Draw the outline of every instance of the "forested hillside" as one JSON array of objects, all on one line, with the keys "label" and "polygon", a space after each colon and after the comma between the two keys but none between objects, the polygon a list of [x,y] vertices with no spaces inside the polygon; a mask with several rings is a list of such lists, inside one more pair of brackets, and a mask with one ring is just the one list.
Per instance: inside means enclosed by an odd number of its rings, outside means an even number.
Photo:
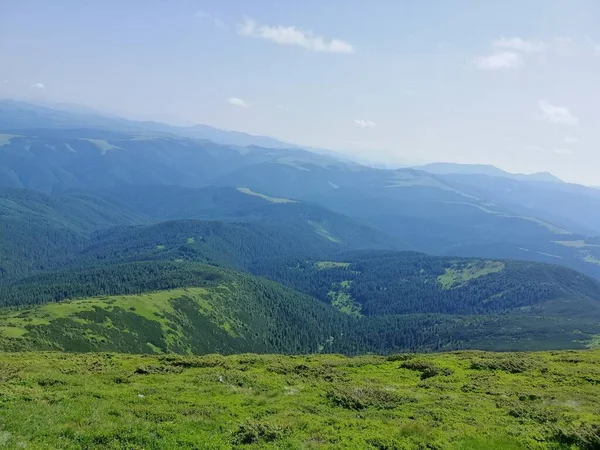
[{"label": "forested hillside", "polygon": [[512,261],[497,261],[460,258],[436,257],[418,253],[402,252],[370,252],[366,251],[338,255],[335,260],[328,261],[289,259],[263,266],[263,274],[298,290],[305,292],[352,314],[365,315],[426,313],[461,314],[485,314],[503,312],[516,309],[534,311],[539,314],[573,316],[600,315],[600,282],[559,266]]},{"label": "forested hillside", "polygon": [[[133,352],[288,352],[386,353],[409,350],[582,348],[595,345],[600,331],[600,289],[596,280],[560,266],[510,260],[549,261],[600,277],[597,238],[581,234],[587,229],[498,197],[491,198],[479,183],[411,169],[389,170],[375,169],[296,149],[290,150],[224,145],[137,127],[68,125],[69,116],[52,115],[51,126],[43,127],[45,110],[41,108],[33,130],[17,117],[0,142],[0,208],[0,276],[1,292],[3,349],[115,350]],[[424,250],[439,256],[397,250]]]},{"label": "forested hillside", "polygon": [[0,189],[0,284],[3,279],[52,268],[51,260],[60,259],[85,247],[88,238],[94,230],[120,225],[128,225],[148,222],[144,216],[132,210],[97,197],[84,195],[79,197],[51,196],[30,190],[14,189]]},{"label": "forested hillside", "polygon": [[[0,192],[0,237],[0,281],[35,273],[67,267],[74,268],[106,262],[152,259],[210,261],[246,270],[255,259],[281,257],[292,254],[323,257],[341,249],[375,248],[398,249],[403,245],[386,234],[347,217],[314,205],[281,199],[272,199],[254,192],[228,188],[193,189],[155,186],[151,187],[125,187],[96,192],[78,190],[52,195],[21,189],[5,189]],[[222,219],[213,222],[174,219]]]},{"label": "forested hillside", "polygon": [[5,116],[6,127],[2,128],[2,113],[0,109],[0,186],[34,189],[48,193],[59,193],[75,189],[102,191],[90,194],[115,203],[137,204],[156,220],[206,217],[208,203],[202,200],[196,206],[193,191],[180,188],[204,188],[215,186],[247,189],[273,199],[308,201],[360,221],[381,231],[402,248],[434,254],[517,259],[561,264],[600,279],[600,248],[588,244],[600,228],[596,215],[579,212],[596,210],[600,195],[597,191],[586,187],[548,181],[548,177],[512,177],[496,170],[487,174],[439,174],[413,169],[381,170],[301,150],[252,146],[244,147],[189,138],[194,135],[176,127],[167,129],[144,123],[131,124],[94,117],[79,121],[70,114],[56,114],[47,108],[37,109],[30,129],[22,118],[11,128],[14,117]]},{"label": "forested hillside", "polygon": [[[598,293],[598,283],[572,272],[561,277],[540,279],[540,283],[549,283],[556,290],[568,290],[568,295],[557,299],[551,290],[545,295],[534,296],[536,284],[524,287],[528,308],[515,308],[515,298],[501,290],[520,286],[508,277],[487,287],[482,283],[495,272],[480,275],[477,282],[462,276],[441,279],[442,288],[427,289],[432,298],[420,306],[407,302],[408,311],[401,311],[402,299],[422,298],[419,283],[407,276],[405,283],[387,284],[393,295],[382,292],[382,278],[373,280],[373,270],[382,268],[356,265],[343,267],[341,262],[321,261],[311,264],[304,277],[293,276],[300,267],[292,267],[292,282],[283,276],[282,280],[310,293],[316,287],[316,298],[265,280],[216,267],[185,262],[155,262],[104,265],[98,269],[64,271],[27,278],[5,286],[3,290],[4,306],[19,306],[0,313],[1,347],[6,350],[60,349],[70,351],[92,351],[208,353],[265,352],[301,353],[328,352],[350,354],[375,352],[448,350],[470,348],[505,350],[559,348],[581,348],[592,345],[600,331],[598,300],[586,296]],[[414,261],[405,264],[403,271],[420,273],[420,282],[436,282],[435,274],[445,267],[455,271],[456,262],[427,257],[421,266]],[[486,300],[475,295],[478,289],[499,303],[486,306]],[[360,292],[371,292],[362,310]],[[455,304],[468,299],[473,294],[473,300],[464,305]],[[313,271],[314,265],[323,277]],[[315,280],[315,286],[306,280]]]},{"label": "forested hillside", "polygon": [[464,1],[97,1],[0,0],[0,439],[2,450],[600,450],[600,89],[600,0]]}]

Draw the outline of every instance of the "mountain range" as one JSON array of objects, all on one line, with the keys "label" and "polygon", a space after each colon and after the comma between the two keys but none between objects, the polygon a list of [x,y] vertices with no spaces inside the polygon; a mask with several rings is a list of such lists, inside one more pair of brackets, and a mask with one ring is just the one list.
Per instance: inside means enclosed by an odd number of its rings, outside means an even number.
[{"label": "mountain range", "polygon": [[324,351],[348,353],[475,348],[503,350],[520,349],[581,348],[596,342],[600,326],[600,190],[566,183],[548,174],[513,175],[490,166],[442,164],[392,170],[378,169],[306,150],[268,138],[199,127],[179,127],[3,101],[0,105],[0,306],[0,347],[9,350],[54,349],[73,351],[101,351],[206,353],[267,352],[302,353]]}]

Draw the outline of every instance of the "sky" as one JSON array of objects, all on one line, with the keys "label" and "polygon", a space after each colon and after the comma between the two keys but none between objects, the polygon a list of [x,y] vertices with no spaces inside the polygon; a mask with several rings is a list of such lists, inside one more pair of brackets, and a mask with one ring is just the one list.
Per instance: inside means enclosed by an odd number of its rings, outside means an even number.
[{"label": "sky", "polygon": [[40,102],[76,104],[133,118],[158,120],[176,124],[202,123],[225,129],[271,136],[300,145],[337,150],[352,158],[392,165],[440,161],[494,165],[512,172],[549,171],[568,181],[600,186],[600,0],[505,0],[496,2],[475,0],[250,0],[105,0],[96,2],[75,0],[0,0],[0,97]]}]

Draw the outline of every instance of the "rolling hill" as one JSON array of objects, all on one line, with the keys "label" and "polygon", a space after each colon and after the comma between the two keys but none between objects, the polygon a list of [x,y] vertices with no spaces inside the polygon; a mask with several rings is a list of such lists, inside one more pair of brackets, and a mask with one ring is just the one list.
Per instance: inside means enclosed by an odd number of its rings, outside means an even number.
[{"label": "rolling hill", "polygon": [[289,259],[265,266],[265,275],[295,289],[309,294],[349,314],[360,316],[430,313],[437,314],[478,314],[513,313],[570,318],[600,317],[600,282],[561,266],[515,261],[481,260],[462,258],[438,257],[412,252],[357,251],[338,255],[331,261]]},{"label": "rolling hill", "polygon": [[[94,192],[78,190],[52,195],[29,190],[5,189],[0,191],[0,243],[4,251],[0,255],[0,281],[33,273],[67,266],[77,268],[84,264],[95,264],[103,261],[151,259],[189,259],[227,263],[234,267],[244,269],[262,254],[268,256],[290,254],[323,256],[344,249],[373,248],[398,249],[403,245],[394,239],[357,221],[315,205],[271,198],[246,189],[222,188],[191,189],[172,186],[129,186]],[[179,221],[175,219],[212,219],[213,223],[197,220]]]},{"label": "rolling hill", "polygon": [[172,262],[118,265],[87,271],[72,271],[36,277],[5,288],[3,298],[4,304],[61,302],[26,309],[6,310],[2,313],[2,348],[7,349],[58,349],[66,351],[113,351],[135,353],[207,353],[262,352],[305,353],[316,352],[335,328],[344,329],[334,311],[314,299],[266,281],[210,266]]},{"label": "rolling hill", "polygon": [[[413,350],[488,349],[503,350],[593,347],[600,333],[599,282],[565,267],[537,263],[550,261],[600,278],[600,241],[590,235],[595,218],[566,220],[564,210],[551,213],[545,196],[559,194],[579,207],[595,204],[596,197],[583,188],[561,183],[472,174],[435,174],[413,169],[387,170],[375,169],[300,150],[224,145],[147,128],[82,117],[78,123],[70,113],[53,114],[41,108],[28,127],[28,112],[0,126],[0,184],[0,282],[2,286],[2,348],[165,353],[305,352],[374,353]],[[526,194],[515,200],[509,194],[512,187]]]},{"label": "rolling hill", "polygon": [[99,112],[75,105],[39,105],[13,100],[0,100],[0,132],[9,132],[19,134],[20,130],[36,128],[57,131],[57,135],[63,134],[65,130],[74,128],[87,129],[116,130],[124,134],[166,136],[178,136],[201,140],[207,140],[227,145],[242,146],[259,146],[265,148],[298,148],[295,144],[280,141],[267,136],[260,136],[234,131],[228,131],[201,124],[186,127],[169,125],[162,123],[150,121],[136,121],[114,116],[108,116]]},{"label": "rolling hill", "polygon": [[[106,195],[112,189],[117,191],[109,201],[119,203],[119,195],[128,196],[119,189],[143,190],[145,186],[170,186],[173,194],[156,194],[156,205],[148,195],[144,207],[153,208],[154,220],[169,220],[177,218],[207,218],[205,214],[195,215],[175,211],[169,204],[185,205],[173,195],[188,196],[182,191],[176,194],[176,188],[198,188],[219,187],[244,188],[271,198],[307,201],[355,219],[386,234],[403,248],[435,254],[525,260],[561,264],[600,278],[600,250],[592,244],[600,229],[597,213],[600,195],[596,189],[556,182],[547,176],[512,176],[491,167],[429,166],[423,168],[437,173],[411,169],[387,170],[371,168],[302,150],[232,145],[190,138],[176,132],[152,131],[151,124],[135,123],[126,125],[113,118],[61,112],[42,107],[35,111],[35,121],[27,114],[5,114],[0,122],[0,184],[7,187],[33,189],[49,193],[63,193],[73,190],[94,190]],[[186,208],[196,210],[191,193]],[[584,247],[574,247],[580,241],[585,243]],[[129,200],[142,202],[142,196]]]},{"label": "rolling hill", "polygon": [[419,166],[414,166],[413,169],[420,170],[434,174],[473,175],[484,175],[494,177],[509,178],[518,180],[557,183],[564,182],[552,174],[546,172],[542,172],[530,174],[516,174],[507,172],[492,165],[476,164],[440,163],[431,163]]},{"label": "rolling hill", "polygon": [[231,172],[246,166],[263,163],[279,163],[283,165],[293,166],[298,162],[307,162],[321,166],[341,168],[356,167],[351,163],[343,163],[333,158],[298,149],[276,149],[253,146],[247,147],[219,144],[209,141],[169,135],[139,134],[126,134],[114,129],[81,128],[63,129],[31,128],[0,133],[0,187],[36,189],[46,193],[61,192],[71,189],[102,189],[124,185],[173,185],[191,187],[205,187]]},{"label": "rolling hill", "polygon": [[445,350],[469,348],[503,350],[567,348],[581,348],[592,345],[600,334],[600,283],[575,272],[561,267],[493,261],[463,260],[425,256],[421,254],[388,252],[345,255],[342,260],[266,261],[252,266],[253,271],[279,281],[289,287],[215,266],[182,261],[151,261],[103,265],[97,268],[48,273],[18,280],[3,287],[2,305],[11,308],[0,311],[0,347],[6,350],[60,349],[70,351],[109,351],[153,353],[206,353],[273,352],[296,353],[333,352],[350,354],[415,350]]},{"label": "rolling hill", "polygon": [[47,269],[49,261],[62,258],[83,248],[94,230],[121,225],[129,225],[148,222],[144,216],[132,210],[97,197],[82,195],[78,197],[50,196],[36,191],[17,189],[0,189],[0,263],[0,284],[3,279]]}]

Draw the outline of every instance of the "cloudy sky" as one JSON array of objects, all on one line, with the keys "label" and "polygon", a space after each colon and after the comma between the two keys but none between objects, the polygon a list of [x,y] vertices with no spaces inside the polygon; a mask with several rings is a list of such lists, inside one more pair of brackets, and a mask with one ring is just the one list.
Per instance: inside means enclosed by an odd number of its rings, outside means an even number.
[{"label": "cloudy sky", "polygon": [[150,118],[177,123],[200,123],[275,137],[303,145],[341,150],[356,158],[393,164],[439,161],[493,164],[514,172],[550,171],[570,181],[600,186],[600,0],[506,0],[494,2],[471,0],[325,0],[212,0],[106,0],[99,2],[72,0],[0,0],[0,97],[79,104],[136,118]]}]

